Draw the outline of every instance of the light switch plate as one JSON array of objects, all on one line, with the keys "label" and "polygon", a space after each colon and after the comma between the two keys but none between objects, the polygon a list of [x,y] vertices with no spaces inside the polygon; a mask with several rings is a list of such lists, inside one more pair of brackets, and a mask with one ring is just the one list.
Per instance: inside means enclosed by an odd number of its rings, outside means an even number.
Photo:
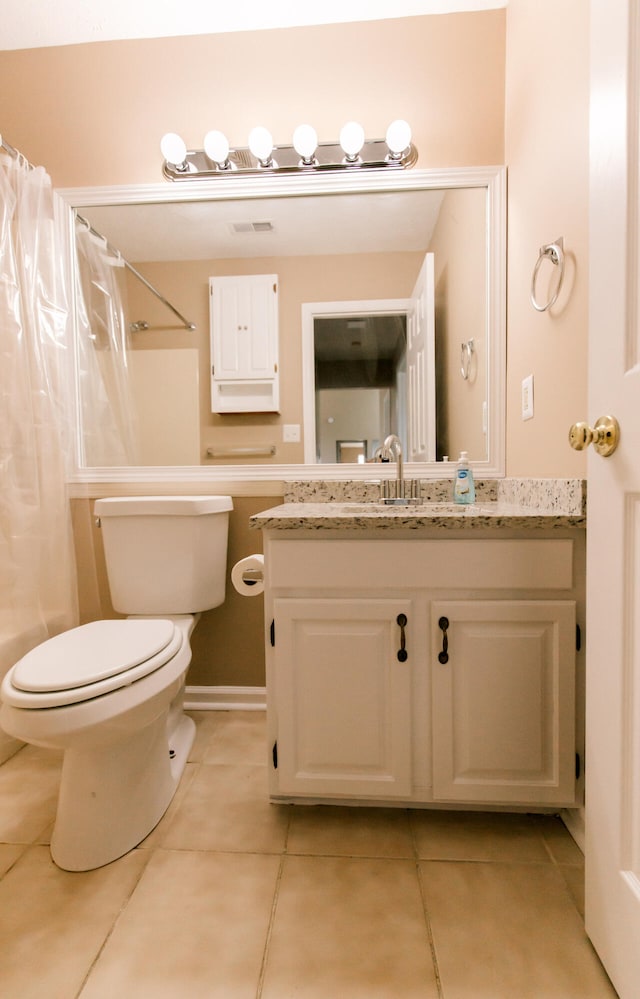
[{"label": "light switch plate", "polygon": [[534,413],[534,380],[532,374],[522,380],[522,421],[533,419]]},{"label": "light switch plate", "polygon": [[282,432],[283,434],[283,442],[295,443],[300,442],[300,424],[283,424]]}]

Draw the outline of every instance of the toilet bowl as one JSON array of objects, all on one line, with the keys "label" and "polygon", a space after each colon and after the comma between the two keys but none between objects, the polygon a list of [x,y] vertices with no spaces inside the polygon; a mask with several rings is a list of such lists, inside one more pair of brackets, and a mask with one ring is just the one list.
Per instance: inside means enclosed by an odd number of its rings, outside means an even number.
[{"label": "toilet bowl", "polygon": [[[7,733],[27,743],[64,750],[57,815],[51,842],[52,859],[64,870],[81,871],[103,866],[131,850],[149,834],[165,812],[179,783],[195,734],[195,723],[182,711],[185,677],[191,657],[190,638],[200,613],[163,614],[156,616],[149,615],[91,622],[51,638],[27,654],[7,672],[0,689],[0,724]],[[224,601],[228,512],[232,503],[227,497],[184,497],[185,503],[176,505],[176,498],[154,497],[152,503],[123,504],[101,499],[100,516],[122,518],[122,529],[142,535],[135,522],[142,517],[150,533],[145,542],[153,553],[153,574],[164,569],[168,593],[155,593],[152,603],[166,606],[179,590],[198,610]],[[110,544],[104,543],[108,570],[113,557],[126,577],[125,560],[135,559],[136,593],[142,585],[141,550],[125,544],[117,525]],[[210,523],[189,525],[182,519],[206,516]],[[170,537],[177,519],[178,547]],[[158,546],[169,553],[164,568]],[[193,588],[194,564],[201,578]],[[200,563],[211,559],[208,572]]]}]

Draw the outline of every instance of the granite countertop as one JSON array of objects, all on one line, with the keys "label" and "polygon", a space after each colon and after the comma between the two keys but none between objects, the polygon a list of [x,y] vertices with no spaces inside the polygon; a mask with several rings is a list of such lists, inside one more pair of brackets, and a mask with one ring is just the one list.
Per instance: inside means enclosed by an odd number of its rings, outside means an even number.
[{"label": "granite countertop", "polygon": [[312,531],[343,530],[386,532],[391,530],[500,528],[527,529],[584,528],[586,524],[586,482],[578,479],[524,479],[506,478],[499,480],[481,480],[476,482],[476,503],[464,506],[451,503],[451,479],[423,481],[418,483],[419,504],[407,506],[381,504],[379,483],[307,481],[290,483],[284,497],[285,503],[251,516],[252,528],[286,530],[304,529]]},{"label": "granite countertop", "polygon": [[316,530],[380,530],[434,528],[456,529],[487,528],[552,528],[583,527],[586,521],[583,514],[546,510],[497,501],[471,504],[467,506],[433,502],[412,506],[387,506],[374,502],[289,502],[251,516],[251,526],[256,528],[287,530],[299,529]]}]

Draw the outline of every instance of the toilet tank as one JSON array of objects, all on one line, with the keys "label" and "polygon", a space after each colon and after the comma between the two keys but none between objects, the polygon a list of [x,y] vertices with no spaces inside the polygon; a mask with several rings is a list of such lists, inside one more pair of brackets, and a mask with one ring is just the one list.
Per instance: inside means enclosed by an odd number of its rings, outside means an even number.
[{"label": "toilet tank", "polygon": [[225,597],[229,511],[233,509],[232,498],[224,496],[137,496],[98,499],[93,509],[101,527],[111,599],[115,610],[126,615],[171,615],[203,611],[220,605]]}]

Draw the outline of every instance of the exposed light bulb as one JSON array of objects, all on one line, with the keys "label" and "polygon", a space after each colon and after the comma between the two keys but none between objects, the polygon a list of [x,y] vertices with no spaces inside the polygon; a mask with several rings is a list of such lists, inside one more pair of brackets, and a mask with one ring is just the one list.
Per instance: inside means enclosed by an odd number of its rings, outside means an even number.
[{"label": "exposed light bulb", "polygon": [[230,167],[228,159],[230,148],[229,143],[225,135],[221,132],[217,130],[212,130],[205,135],[204,142],[204,150],[209,159],[220,167],[226,169]]},{"label": "exposed light bulb", "polygon": [[399,159],[405,151],[410,145],[412,136],[411,128],[405,120],[399,119],[392,122],[387,129],[386,137],[386,141],[392,159]]},{"label": "exposed light bulb", "polygon": [[249,135],[248,143],[250,151],[258,160],[261,166],[265,167],[274,165],[271,156],[273,149],[273,140],[271,134],[265,127],[258,126],[253,128]]},{"label": "exposed light bulb", "polygon": [[161,151],[166,161],[171,164],[178,167],[182,167],[185,163],[187,151],[186,145],[180,136],[175,133],[166,133],[162,138],[160,145]]},{"label": "exposed light bulb", "polygon": [[317,133],[311,125],[305,124],[300,124],[295,130],[293,134],[293,145],[295,150],[301,158],[303,165],[312,165],[315,161],[315,153],[318,143]]},{"label": "exposed light bulb", "polygon": [[359,123],[351,121],[346,123],[341,129],[339,139],[340,145],[346,156],[347,162],[356,162],[358,158],[365,141],[365,135],[362,127]]}]

